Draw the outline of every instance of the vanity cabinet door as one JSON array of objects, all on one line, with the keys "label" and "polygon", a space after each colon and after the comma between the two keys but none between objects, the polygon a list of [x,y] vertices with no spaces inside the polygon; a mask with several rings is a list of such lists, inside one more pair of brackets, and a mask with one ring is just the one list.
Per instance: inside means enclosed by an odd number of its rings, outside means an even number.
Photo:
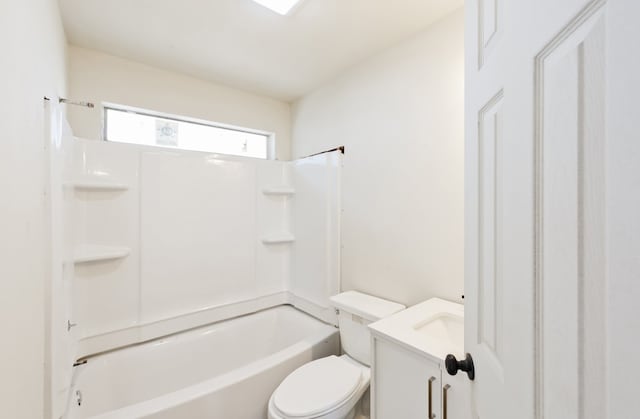
[{"label": "vanity cabinet door", "polygon": [[442,405],[443,413],[442,419],[472,419],[471,408],[470,390],[469,381],[465,373],[459,373],[455,376],[450,376],[444,372],[443,377]]},{"label": "vanity cabinet door", "polygon": [[386,340],[374,338],[372,394],[372,401],[373,419],[428,419],[430,411],[433,419],[441,419],[442,384],[440,365]]}]

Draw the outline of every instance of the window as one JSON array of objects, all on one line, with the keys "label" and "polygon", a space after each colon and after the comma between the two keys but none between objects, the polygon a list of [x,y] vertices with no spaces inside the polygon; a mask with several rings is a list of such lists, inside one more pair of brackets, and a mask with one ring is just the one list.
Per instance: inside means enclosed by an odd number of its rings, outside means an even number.
[{"label": "window", "polygon": [[270,157],[270,150],[271,134],[247,129],[223,126],[209,122],[158,114],[151,111],[133,110],[105,105],[104,112],[104,138],[108,141],[200,151],[266,159]]}]

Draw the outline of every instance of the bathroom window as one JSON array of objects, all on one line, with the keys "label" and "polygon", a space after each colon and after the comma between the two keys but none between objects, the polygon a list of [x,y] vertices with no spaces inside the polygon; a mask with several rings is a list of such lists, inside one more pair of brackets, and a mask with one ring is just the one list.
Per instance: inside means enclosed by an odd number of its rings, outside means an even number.
[{"label": "bathroom window", "polygon": [[105,104],[104,111],[104,139],[108,141],[199,151],[265,159],[272,158],[271,145],[273,138],[273,134],[243,128],[226,126],[215,123],[157,113],[150,111],[127,108],[120,108]]}]

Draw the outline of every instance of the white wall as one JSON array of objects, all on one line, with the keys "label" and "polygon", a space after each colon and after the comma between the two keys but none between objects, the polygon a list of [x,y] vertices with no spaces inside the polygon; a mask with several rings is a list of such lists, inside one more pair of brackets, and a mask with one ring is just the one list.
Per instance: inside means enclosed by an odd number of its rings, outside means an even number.
[{"label": "white wall", "polygon": [[45,323],[44,285],[47,274],[46,263],[44,193],[45,186],[44,121],[43,96],[63,95],[65,91],[66,42],[55,0],[3,0],[0,7],[0,36],[2,47],[0,118],[2,163],[0,167],[0,310],[0,328],[3,334],[0,350],[0,402],[2,417],[35,419],[43,416],[44,349]]},{"label": "white wall", "polygon": [[[107,102],[125,105],[271,132],[276,133],[276,157],[281,160],[288,160],[290,156],[290,105],[284,102],[152,67],[95,51],[72,46],[69,49],[69,86],[70,96],[77,100],[91,101],[97,104]],[[69,113],[69,120],[76,136],[92,139],[102,138],[102,110],[100,106],[93,110],[73,107]]]},{"label": "white wall", "polygon": [[355,289],[407,304],[413,304],[434,296],[458,301],[463,291],[463,131],[464,87],[463,14],[460,10],[440,21],[415,38],[407,41],[361,64],[298,101],[293,108],[293,156],[298,157],[342,145],[346,146],[343,175],[342,286],[344,290]]}]

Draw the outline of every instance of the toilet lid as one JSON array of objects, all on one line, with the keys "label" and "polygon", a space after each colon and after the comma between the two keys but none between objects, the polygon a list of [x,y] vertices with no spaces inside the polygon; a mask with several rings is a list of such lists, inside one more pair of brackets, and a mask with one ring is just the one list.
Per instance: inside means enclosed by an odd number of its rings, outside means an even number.
[{"label": "toilet lid", "polygon": [[327,411],[340,404],[351,396],[356,390],[361,379],[362,371],[356,366],[335,356],[329,356],[306,364],[294,371],[280,384],[274,395],[274,403],[278,410],[290,417],[300,417],[316,415]]}]

